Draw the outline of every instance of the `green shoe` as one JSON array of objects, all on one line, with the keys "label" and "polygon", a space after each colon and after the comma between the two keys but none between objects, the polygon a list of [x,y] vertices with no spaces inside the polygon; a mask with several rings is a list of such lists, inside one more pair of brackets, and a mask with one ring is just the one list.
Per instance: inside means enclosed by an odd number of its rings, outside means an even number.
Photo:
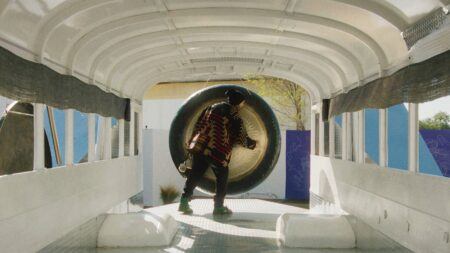
[{"label": "green shoe", "polygon": [[188,198],[184,197],[181,197],[179,206],[178,211],[183,212],[185,214],[192,214],[193,212],[193,210],[189,207],[189,203],[187,202],[189,202]]},{"label": "green shoe", "polygon": [[215,207],[213,213],[213,215],[231,215],[232,213],[232,212],[228,207],[224,206],[220,207]]}]

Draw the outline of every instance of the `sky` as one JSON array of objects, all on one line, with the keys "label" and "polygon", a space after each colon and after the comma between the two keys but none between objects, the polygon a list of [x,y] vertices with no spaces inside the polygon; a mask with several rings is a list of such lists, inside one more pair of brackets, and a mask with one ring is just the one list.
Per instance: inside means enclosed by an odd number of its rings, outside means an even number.
[{"label": "sky", "polygon": [[446,112],[450,114],[450,96],[446,96],[446,97],[441,98],[428,102],[419,104],[419,119],[422,120],[426,118],[429,118],[433,116],[437,113],[443,111],[441,112]]}]

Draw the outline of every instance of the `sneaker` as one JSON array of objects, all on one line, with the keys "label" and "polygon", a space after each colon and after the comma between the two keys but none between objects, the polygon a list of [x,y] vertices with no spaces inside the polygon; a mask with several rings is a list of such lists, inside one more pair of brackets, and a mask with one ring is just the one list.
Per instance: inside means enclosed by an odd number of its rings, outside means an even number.
[{"label": "sneaker", "polygon": [[178,211],[183,212],[185,214],[192,214],[193,212],[193,210],[189,207],[189,203],[187,202],[189,202],[188,198],[184,197],[181,197],[179,206]]},{"label": "sneaker", "polygon": [[231,215],[232,213],[232,212],[228,207],[224,206],[220,207],[215,207],[213,213],[213,215]]}]

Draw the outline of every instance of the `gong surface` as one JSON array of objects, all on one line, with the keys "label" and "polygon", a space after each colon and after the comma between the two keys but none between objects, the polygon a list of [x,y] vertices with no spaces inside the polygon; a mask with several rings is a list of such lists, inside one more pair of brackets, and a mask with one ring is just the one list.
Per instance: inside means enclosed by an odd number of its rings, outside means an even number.
[{"label": "gong surface", "polygon": [[[279,155],[280,143],[280,134],[276,118],[268,104],[260,97],[254,93],[242,87],[231,85],[220,85],[204,89],[192,95],[180,109],[171,125],[169,141],[172,158],[176,167],[187,158],[186,144],[191,136],[196,122],[202,111],[209,105],[226,100],[225,91],[231,88],[239,90],[244,93],[248,94],[245,106],[240,110],[239,114],[243,121],[249,137],[257,141],[256,149],[252,150],[239,146],[233,147],[229,168],[228,193],[233,194],[241,193],[249,190],[255,187],[265,179],[269,175],[276,163]],[[201,190],[212,193],[215,187],[215,176],[211,169],[208,169],[198,186]]]}]

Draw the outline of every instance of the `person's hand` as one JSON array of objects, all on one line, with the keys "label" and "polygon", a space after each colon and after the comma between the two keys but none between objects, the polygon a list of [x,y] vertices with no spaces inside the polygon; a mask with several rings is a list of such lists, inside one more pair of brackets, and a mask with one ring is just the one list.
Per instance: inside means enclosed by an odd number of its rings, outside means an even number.
[{"label": "person's hand", "polygon": [[252,150],[254,150],[256,147],[257,142],[255,140],[249,139],[248,140],[248,148]]}]

